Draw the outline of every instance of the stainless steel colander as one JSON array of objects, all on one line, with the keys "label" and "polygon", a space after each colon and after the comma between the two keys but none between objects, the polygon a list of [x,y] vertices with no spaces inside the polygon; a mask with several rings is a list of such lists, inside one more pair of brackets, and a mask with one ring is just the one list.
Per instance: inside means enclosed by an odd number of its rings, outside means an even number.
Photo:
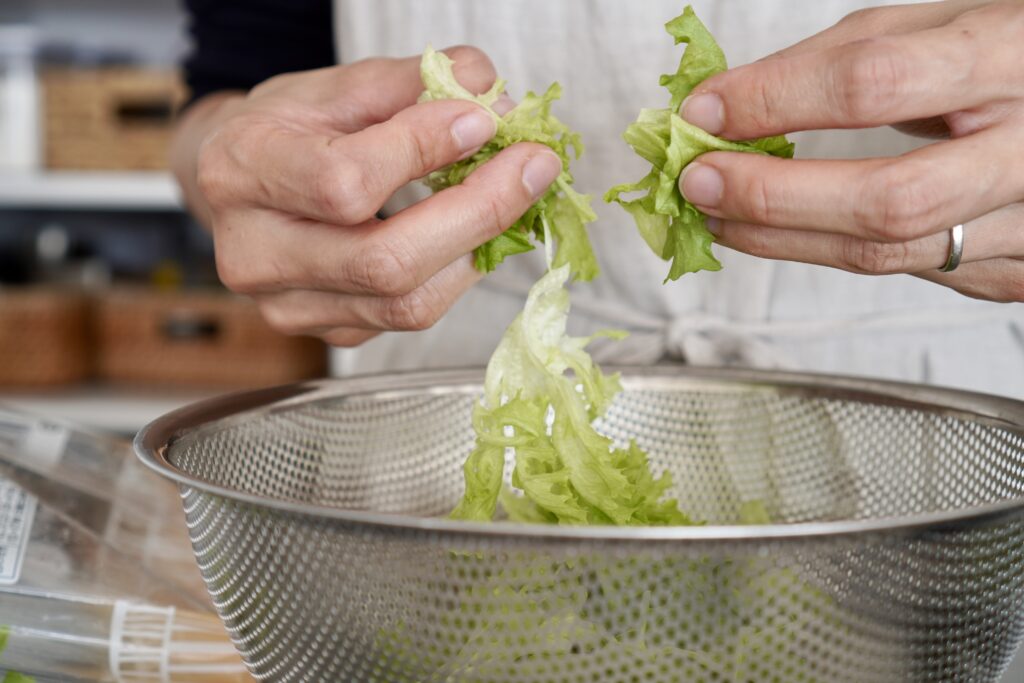
[{"label": "stainless steel colander", "polygon": [[[453,371],[356,378],[264,391],[207,402],[163,417],[138,435],[136,449],[148,464],[180,485],[196,556],[219,612],[259,681],[605,683],[996,681],[1015,651],[1024,630],[1024,404],[1003,399],[907,385],[803,375],[658,367],[624,370],[625,389],[599,428],[617,441],[635,440],[649,452],[655,471],[670,471],[682,509],[708,524],[689,528],[578,528],[460,523],[443,519],[462,493],[462,464],[474,440],[469,414],[481,388],[482,372]],[[767,511],[771,525],[736,525],[751,510]]]}]

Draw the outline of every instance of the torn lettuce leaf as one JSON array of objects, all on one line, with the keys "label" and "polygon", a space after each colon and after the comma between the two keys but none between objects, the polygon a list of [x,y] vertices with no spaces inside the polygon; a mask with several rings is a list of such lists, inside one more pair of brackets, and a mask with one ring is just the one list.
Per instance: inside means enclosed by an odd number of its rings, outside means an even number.
[{"label": "torn lettuce leaf", "polygon": [[[731,142],[714,136],[684,121],[678,114],[682,102],[702,81],[727,69],[725,55],[689,5],[682,15],[666,24],[666,29],[676,42],[688,44],[676,73],[662,76],[660,82],[672,94],[668,109],[643,109],[636,122],[627,128],[623,138],[637,154],[652,165],[652,171],[640,181],[615,186],[606,193],[605,201],[619,203],[634,219],[642,237],[656,254],[672,264],[666,280],[676,280],[684,274],[701,270],[718,271],[722,266],[712,253],[713,235],[706,229],[706,216],[684,199],[678,187],[683,170],[700,155],[712,151],[725,151],[757,153],[789,158],[793,156],[794,146],[783,136],[740,142]],[[641,194],[639,198],[625,199],[623,195]]]},{"label": "torn lettuce leaf", "polygon": [[686,43],[687,47],[675,74],[661,75],[660,85],[666,87],[672,95],[670,111],[678,111],[683,101],[693,89],[708,78],[727,69],[727,61],[723,52],[704,25],[697,17],[691,6],[687,6],[682,15],[671,20],[665,26],[666,30],[675,40],[676,45]]},{"label": "torn lettuce leaf", "polygon": [[581,138],[550,112],[552,104],[562,96],[561,86],[555,83],[543,94],[528,93],[516,107],[502,117],[492,108],[505,88],[505,82],[500,80],[487,92],[481,95],[472,94],[457,82],[453,70],[454,62],[445,54],[428,47],[421,61],[421,76],[425,89],[420,101],[455,99],[472,101],[485,108],[497,122],[496,136],[474,155],[430,174],[424,182],[435,192],[460,184],[474,171],[509,146],[521,142],[533,142],[548,146],[562,159],[563,171],[551,188],[521,217],[507,231],[475,250],[475,266],[483,273],[491,272],[508,257],[535,249],[534,241],[544,243],[546,229],[557,241],[555,265],[569,265],[575,279],[590,281],[599,274],[599,268],[585,228],[597,218],[591,206],[590,197],[574,191],[570,162],[579,158],[583,151]]},{"label": "torn lettuce leaf", "polygon": [[[461,520],[488,521],[494,518],[499,501],[511,521],[570,524],[633,525],[693,525],[673,499],[661,500],[671,486],[670,474],[654,477],[646,454],[634,442],[626,448],[616,448],[611,440],[598,433],[592,423],[604,414],[621,388],[618,375],[605,375],[584,349],[593,338],[573,338],[566,333],[570,294],[565,288],[572,268],[567,264],[550,270],[531,290],[523,312],[509,327],[488,365],[482,401],[474,412],[473,422],[478,439],[464,467],[466,492],[451,516]],[[503,481],[506,452],[515,457],[510,490]],[[607,332],[601,334],[621,339],[622,332]]]},{"label": "torn lettuce leaf", "polygon": [[[428,576],[472,577],[460,585],[456,598],[439,600],[428,618],[380,629],[376,645],[404,681],[435,680],[498,683],[514,671],[517,679],[552,681],[553,664],[568,672],[604,658],[626,668],[638,681],[663,676],[667,665],[685,673],[686,680],[754,682],[764,679],[766,659],[777,658],[787,663],[786,680],[814,682],[828,678],[801,654],[800,634],[810,628],[831,627],[831,598],[775,559],[670,556],[616,557],[599,550],[569,557],[544,552],[514,555],[483,550],[438,552]],[[620,449],[595,429],[592,422],[605,414],[621,387],[618,375],[605,375],[584,349],[591,339],[567,335],[569,265],[553,269],[532,288],[523,312],[509,327],[487,367],[483,397],[474,410],[475,448],[465,466],[466,491],[452,518],[482,522],[492,520],[500,507],[509,520],[522,523],[577,525],[684,525],[693,523],[666,494],[672,485],[669,475],[655,476],[647,456],[634,442]],[[764,502],[749,499],[738,510],[740,524],[772,523]],[[503,478],[508,457],[515,459],[510,483]],[[422,587],[410,585],[408,601],[420,600]],[[700,628],[681,627],[698,619]]]}]

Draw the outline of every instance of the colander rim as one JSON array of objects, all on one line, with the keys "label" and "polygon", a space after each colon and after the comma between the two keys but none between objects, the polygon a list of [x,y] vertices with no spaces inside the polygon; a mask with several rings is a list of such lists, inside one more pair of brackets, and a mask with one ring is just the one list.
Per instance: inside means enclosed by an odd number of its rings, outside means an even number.
[{"label": "colander rim", "polygon": [[[148,468],[179,485],[249,505],[290,514],[375,528],[443,534],[447,536],[621,542],[776,542],[880,534],[915,534],[996,522],[1004,518],[1024,515],[1024,496],[947,511],[863,519],[756,525],[712,525],[681,527],[549,526],[503,522],[481,523],[403,514],[346,509],[254,495],[196,477],[172,465],[166,452],[175,439],[204,427],[246,420],[258,415],[321,399],[429,389],[446,392],[475,389],[482,384],[484,367],[366,374],[316,380],[218,396],[178,408],[149,423],[138,432],[132,444],[137,456]],[[640,379],[688,380],[695,383],[764,387],[806,395],[827,395],[904,407],[984,422],[1024,436],[1024,401],[959,389],[859,377],[817,373],[671,365],[607,367],[607,371],[622,372],[624,386]]]}]

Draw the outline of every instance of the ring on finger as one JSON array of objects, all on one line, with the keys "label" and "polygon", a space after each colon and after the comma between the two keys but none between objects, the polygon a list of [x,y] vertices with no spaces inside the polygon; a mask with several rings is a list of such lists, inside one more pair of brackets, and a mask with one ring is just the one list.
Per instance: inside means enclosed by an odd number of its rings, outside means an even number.
[{"label": "ring on finger", "polygon": [[962,260],[964,244],[964,228],[963,224],[959,224],[950,229],[950,247],[948,256],[945,265],[938,270],[947,273],[952,272],[958,268]]}]

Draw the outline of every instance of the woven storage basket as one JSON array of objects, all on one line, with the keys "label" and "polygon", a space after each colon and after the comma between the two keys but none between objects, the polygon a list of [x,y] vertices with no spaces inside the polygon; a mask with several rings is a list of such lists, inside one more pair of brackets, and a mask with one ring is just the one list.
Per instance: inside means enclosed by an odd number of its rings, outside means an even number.
[{"label": "woven storage basket", "polygon": [[46,159],[48,168],[62,170],[162,170],[167,168],[167,152],[172,133],[173,113],[184,100],[185,90],[176,72],[125,68],[99,69],[49,69],[44,76],[46,132]]},{"label": "woven storage basket", "polygon": [[288,336],[276,332],[264,322],[256,306],[251,301],[218,291],[163,293],[139,289],[111,290],[99,299],[96,310],[99,373],[102,379],[130,384],[166,384],[186,386],[240,388],[282,383],[322,376],[327,370],[327,350],[324,344],[314,339]]},{"label": "woven storage basket", "polygon": [[6,388],[58,386],[77,382],[87,378],[92,370],[92,349],[88,298],[83,294],[67,290],[31,287],[33,288],[0,289],[0,385]]}]

